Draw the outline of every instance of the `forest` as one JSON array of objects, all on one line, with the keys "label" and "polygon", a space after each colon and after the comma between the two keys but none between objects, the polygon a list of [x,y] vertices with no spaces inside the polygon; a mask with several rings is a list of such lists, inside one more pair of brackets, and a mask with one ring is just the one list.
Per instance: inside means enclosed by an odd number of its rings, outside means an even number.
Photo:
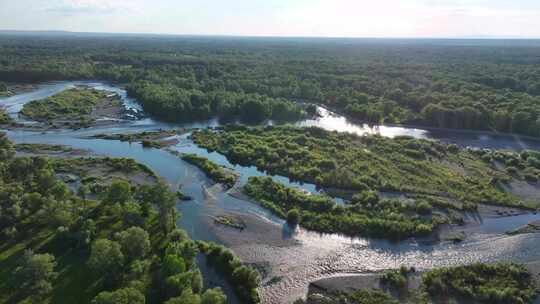
[{"label": "forest", "polygon": [[77,189],[73,189],[57,177],[59,172],[78,173],[82,165],[105,164],[115,170],[122,170],[130,174],[145,173],[155,177],[151,170],[128,159],[68,159],[49,159],[41,157],[14,157],[15,148],[2,132],[0,141],[0,303],[91,303],[95,304],[202,303],[227,304],[226,295],[218,288],[206,288],[198,265],[200,256],[206,254],[223,273],[238,289],[238,295],[250,300],[245,303],[259,303],[258,295],[255,289],[259,283],[258,273],[244,265],[231,253],[211,249],[215,245],[192,241],[184,231],[175,227],[180,216],[175,209],[176,197],[162,181],[135,185],[123,179],[99,181],[88,176]]},{"label": "forest", "polygon": [[44,37],[1,35],[0,40],[0,82],[37,82],[72,79],[98,79],[124,84],[130,94],[141,102],[146,111],[157,117],[171,121],[188,121],[217,117],[229,121],[259,122],[268,119],[283,121],[296,120],[313,113],[314,108],[304,104],[322,104],[351,118],[365,122],[418,125],[434,127],[488,130],[540,137],[540,70],[539,45],[533,41],[525,41],[439,40],[304,39],[260,38],[148,37],[124,36],[113,37],[75,36]]}]

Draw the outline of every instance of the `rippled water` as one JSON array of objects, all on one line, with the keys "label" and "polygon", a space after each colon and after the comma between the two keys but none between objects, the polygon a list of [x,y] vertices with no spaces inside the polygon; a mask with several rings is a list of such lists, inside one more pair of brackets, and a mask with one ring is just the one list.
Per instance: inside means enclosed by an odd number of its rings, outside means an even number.
[{"label": "rippled water", "polygon": [[[268,211],[252,203],[233,197],[220,189],[216,189],[200,170],[166,151],[154,149],[146,149],[137,143],[82,138],[90,135],[100,133],[136,132],[177,127],[202,128],[219,125],[216,120],[187,124],[166,124],[148,118],[138,121],[127,121],[111,127],[80,130],[60,130],[43,133],[24,131],[7,131],[9,138],[15,142],[62,144],[93,151],[98,154],[116,157],[130,157],[150,167],[160,176],[167,180],[174,190],[182,184],[182,191],[194,198],[194,201],[179,203],[178,208],[184,216],[179,224],[195,239],[213,240],[230,245],[246,262],[264,265],[268,271],[267,280],[273,276],[284,277],[280,282],[261,288],[264,301],[270,303],[280,303],[293,297],[305,294],[308,283],[314,280],[339,274],[372,271],[398,267],[403,264],[414,266],[420,269],[437,266],[454,265],[479,261],[540,261],[540,234],[505,236],[504,232],[518,227],[534,219],[540,219],[540,215],[528,214],[505,218],[480,220],[478,225],[469,231],[470,237],[461,244],[443,243],[432,245],[419,243],[414,240],[397,243],[364,239],[352,239],[336,235],[325,235],[299,230],[292,234],[288,232],[283,220],[275,217]],[[379,134],[390,137],[404,135],[453,142],[466,146],[502,148],[518,150],[525,148],[540,149],[540,143],[534,140],[507,135],[500,135],[482,132],[469,132],[434,130],[389,126],[372,127],[353,123],[320,107],[321,118],[299,122],[300,126],[317,126],[330,130],[360,134]],[[0,99],[0,104],[7,108],[9,114],[16,118],[23,104],[30,101],[47,97],[78,84],[82,84],[118,93],[127,106],[140,110],[139,105],[127,96],[123,89],[102,83],[101,82],[62,82],[42,85],[37,91]],[[253,231],[250,240],[242,241],[242,232],[223,234],[215,229],[208,218],[226,212],[252,215],[269,223],[266,231]],[[244,167],[232,164],[222,155],[216,152],[210,153],[196,146],[184,134],[173,150],[203,155],[220,164],[231,167],[241,174],[240,184],[245,183],[248,177],[266,175],[253,167]],[[285,177],[273,176],[277,181],[312,192],[318,191],[314,185],[294,182]],[[285,245],[277,245],[268,240],[271,234],[284,239]],[[224,236],[232,236],[240,241],[229,240]]]}]

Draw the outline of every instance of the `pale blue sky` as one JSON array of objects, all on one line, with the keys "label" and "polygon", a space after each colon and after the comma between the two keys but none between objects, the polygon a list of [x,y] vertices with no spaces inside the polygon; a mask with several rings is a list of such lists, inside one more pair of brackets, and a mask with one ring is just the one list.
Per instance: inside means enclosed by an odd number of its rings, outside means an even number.
[{"label": "pale blue sky", "polygon": [[504,37],[540,37],[540,0],[309,0],[93,0],[0,0],[0,29],[21,30],[66,30],[71,31],[222,35],[291,36],[381,37],[464,37],[481,36]]}]

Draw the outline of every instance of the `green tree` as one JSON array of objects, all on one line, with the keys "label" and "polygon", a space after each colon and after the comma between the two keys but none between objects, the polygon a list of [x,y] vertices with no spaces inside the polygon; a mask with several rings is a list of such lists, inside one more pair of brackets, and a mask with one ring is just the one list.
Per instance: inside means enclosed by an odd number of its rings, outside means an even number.
[{"label": "green tree", "polygon": [[215,288],[213,289],[209,289],[204,292],[201,297],[201,304],[223,304],[227,303],[227,298],[220,288]]},{"label": "green tree", "polygon": [[19,265],[14,272],[14,286],[16,286],[17,290],[24,291],[27,295],[31,295],[39,299],[41,299],[52,291],[52,281],[57,277],[57,273],[53,270],[56,266],[55,257],[50,254],[35,254],[30,250],[26,250]]},{"label": "green tree", "polygon": [[150,240],[148,232],[143,229],[139,227],[132,227],[124,231],[116,234],[116,238],[121,247],[123,253],[128,260],[143,259],[147,255],[150,250]]},{"label": "green tree", "polygon": [[123,289],[119,289],[115,291],[111,292],[104,291],[100,293],[93,299],[92,304],[145,304],[145,298],[143,294],[138,290],[134,288],[125,288]]},{"label": "green tree", "polygon": [[106,196],[105,201],[109,203],[124,203],[132,199],[131,187],[129,183],[123,180],[117,180],[111,183]]},{"label": "green tree", "polygon": [[195,270],[193,275],[192,278],[192,283],[191,287],[193,292],[196,293],[201,293],[204,287],[202,273],[201,274],[200,270]]},{"label": "green tree", "polygon": [[175,208],[176,198],[175,194],[171,192],[168,186],[164,182],[160,181],[155,185],[145,190],[145,192],[143,195],[143,200],[150,202],[154,205],[158,207],[159,216],[161,225],[164,233],[167,234],[175,228],[176,224],[176,212]]},{"label": "green tree", "polygon": [[108,280],[113,280],[117,278],[123,267],[125,258],[121,250],[121,246],[117,242],[106,239],[98,239],[92,244],[90,256],[88,260],[88,266],[97,273],[103,276]]},{"label": "green tree", "polygon": [[81,185],[77,190],[77,195],[83,199],[84,200],[86,200],[87,197],[90,192],[90,190],[88,186],[86,185]]},{"label": "green tree", "polygon": [[185,273],[180,273],[166,278],[165,283],[166,290],[169,297],[181,296],[183,292],[187,290],[191,291],[193,272],[183,272]]},{"label": "green tree", "polygon": [[138,202],[128,201],[122,207],[123,218],[125,226],[136,226],[140,227],[144,226],[146,220],[143,214],[142,206]]},{"label": "green tree", "polygon": [[187,290],[183,291],[181,295],[181,296],[169,299],[169,300],[164,303],[166,304],[199,304],[201,303],[201,299],[199,295],[198,294],[194,294],[191,290],[187,289]]},{"label": "green tree", "polygon": [[166,277],[174,275],[185,272],[186,270],[186,266],[185,262],[183,258],[177,255],[173,254],[169,254],[165,256],[165,257],[162,264],[162,269],[163,273]]},{"label": "green tree", "polygon": [[296,209],[292,209],[288,211],[287,216],[287,223],[293,227],[299,224],[300,220],[300,212]]}]

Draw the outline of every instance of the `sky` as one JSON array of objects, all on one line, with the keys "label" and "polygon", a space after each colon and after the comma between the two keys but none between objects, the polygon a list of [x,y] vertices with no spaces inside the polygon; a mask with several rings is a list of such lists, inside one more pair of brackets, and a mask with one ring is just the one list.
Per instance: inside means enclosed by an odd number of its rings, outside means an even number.
[{"label": "sky", "polygon": [[540,38],[540,0],[188,0],[0,0],[0,30],[58,30],[86,32],[141,33],[205,35],[340,37],[422,37],[471,38],[475,37]]}]

